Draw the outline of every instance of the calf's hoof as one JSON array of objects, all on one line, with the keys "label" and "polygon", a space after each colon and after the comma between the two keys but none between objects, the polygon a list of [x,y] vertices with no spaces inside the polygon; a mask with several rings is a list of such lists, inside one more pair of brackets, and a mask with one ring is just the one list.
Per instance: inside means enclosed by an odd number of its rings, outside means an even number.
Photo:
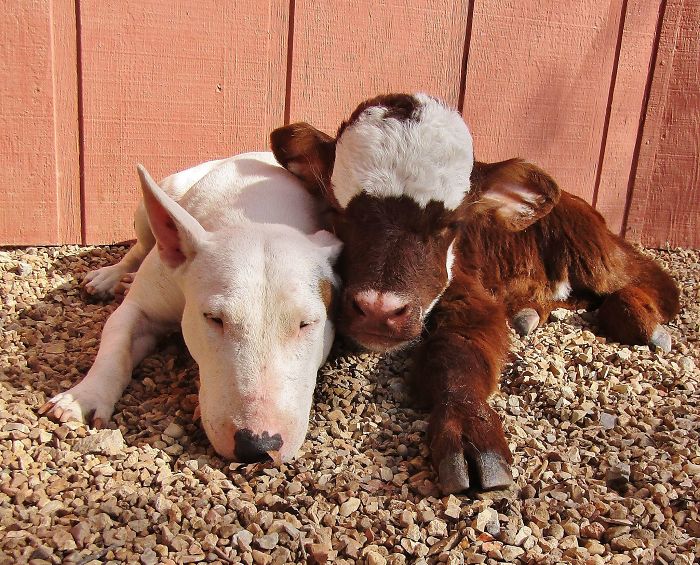
[{"label": "calf's hoof", "polygon": [[466,460],[462,452],[454,452],[443,458],[439,465],[438,473],[440,482],[441,491],[445,494],[454,494],[468,490],[470,486],[469,472]]},{"label": "calf's hoof", "polygon": [[524,336],[528,335],[537,328],[540,322],[539,314],[532,308],[524,308],[515,314],[512,320],[513,327],[520,336]]},{"label": "calf's hoof", "polygon": [[672,347],[672,340],[670,335],[668,331],[661,325],[657,325],[652,334],[649,341],[650,346],[655,349],[660,349],[666,352],[670,352]]},{"label": "calf's hoof", "polygon": [[482,490],[506,489],[513,484],[513,480],[510,465],[502,456],[494,452],[478,453],[479,466],[478,466]]},{"label": "calf's hoof", "polygon": [[469,464],[463,452],[453,452],[442,459],[438,469],[441,491],[445,494],[455,494],[463,492],[469,489],[471,485],[469,473],[470,467],[473,471],[472,475],[478,480],[477,488],[484,491],[489,490],[505,489],[513,484],[511,469],[507,459],[495,452],[478,453],[473,457],[469,457]]}]

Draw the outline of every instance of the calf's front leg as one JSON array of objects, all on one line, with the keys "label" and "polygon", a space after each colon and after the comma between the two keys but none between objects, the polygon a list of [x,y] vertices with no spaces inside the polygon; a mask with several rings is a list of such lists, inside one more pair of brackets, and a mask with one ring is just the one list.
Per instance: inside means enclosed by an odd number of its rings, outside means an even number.
[{"label": "calf's front leg", "polygon": [[431,403],[428,438],[434,465],[438,473],[442,490],[445,494],[465,491],[471,486],[470,476],[477,478],[483,490],[504,488],[512,484],[511,464],[512,458],[499,417],[487,403],[489,396],[495,391],[509,343],[504,308],[480,288],[467,288],[457,292],[448,290],[433,314],[430,332],[415,353],[413,381],[417,393]]},{"label": "calf's front leg", "polygon": [[154,349],[161,328],[147,317],[138,305],[126,299],[115,311],[106,322],[102,335],[100,346],[94,363],[83,380],[67,391],[56,395],[39,409],[39,413],[62,422],[74,420],[92,424],[96,427],[102,427],[111,417],[116,403],[131,380],[133,369],[140,361]]}]

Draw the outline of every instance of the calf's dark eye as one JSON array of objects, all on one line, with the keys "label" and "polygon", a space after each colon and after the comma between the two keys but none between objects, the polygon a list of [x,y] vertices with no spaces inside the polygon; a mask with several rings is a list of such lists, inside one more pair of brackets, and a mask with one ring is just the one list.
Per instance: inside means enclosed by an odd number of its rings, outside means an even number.
[{"label": "calf's dark eye", "polygon": [[440,237],[453,238],[456,234],[460,227],[460,222],[452,222],[440,229],[439,233]]}]

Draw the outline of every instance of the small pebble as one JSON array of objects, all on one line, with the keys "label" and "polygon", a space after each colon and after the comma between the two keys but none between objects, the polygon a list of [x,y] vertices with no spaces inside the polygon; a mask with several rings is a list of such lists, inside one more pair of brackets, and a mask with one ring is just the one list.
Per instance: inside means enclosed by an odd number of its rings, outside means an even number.
[{"label": "small pebble", "polygon": [[182,438],[185,432],[182,426],[181,426],[173,422],[167,426],[163,433],[168,436],[174,439]]}]

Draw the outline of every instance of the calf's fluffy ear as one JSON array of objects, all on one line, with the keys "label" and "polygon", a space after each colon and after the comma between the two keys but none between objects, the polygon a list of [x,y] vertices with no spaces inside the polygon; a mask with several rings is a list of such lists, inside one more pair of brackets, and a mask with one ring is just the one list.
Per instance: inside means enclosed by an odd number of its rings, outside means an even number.
[{"label": "calf's fluffy ear", "polygon": [[293,124],[275,129],[270,135],[270,144],[272,152],[279,163],[302,181],[307,190],[314,196],[322,198],[335,208],[340,208],[333,194],[330,181],[335,157],[336,140],[305,122],[298,122]]},{"label": "calf's fluffy ear", "polygon": [[195,255],[197,249],[206,236],[206,231],[193,217],[166,194],[153,179],[142,165],[138,165],[137,169],[141,184],[145,206],[150,225],[155,238],[159,254],[163,263],[172,268],[176,268]]},{"label": "calf's fluffy ear", "polygon": [[476,213],[492,213],[495,219],[510,231],[521,231],[549,213],[559,200],[561,191],[554,180],[546,173],[534,165],[518,159],[511,159],[503,162],[489,164],[475,163],[472,178],[475,186],[468,206]]}]

